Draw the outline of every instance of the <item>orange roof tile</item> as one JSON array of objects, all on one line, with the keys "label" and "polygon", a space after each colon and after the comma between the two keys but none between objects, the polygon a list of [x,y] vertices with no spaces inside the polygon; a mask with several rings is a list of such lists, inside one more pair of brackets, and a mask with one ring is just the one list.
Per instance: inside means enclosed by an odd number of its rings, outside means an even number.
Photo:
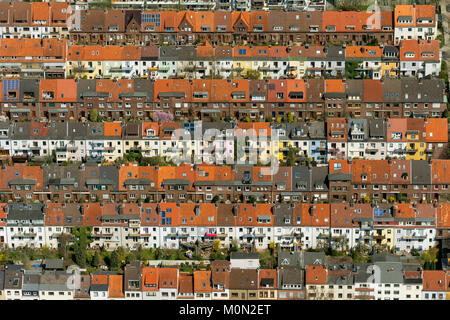
[{"label": "orange roof tile", "polygon": [[390,142],[401,142],[406,141],[407,122],[407,118],[400,118],[396,119],[394,118],[389,118],[387,121],[387,141]]},{"label": "orange roof tile", "polygon": [[43,102],[71,102],[76,101],[77,97],[77,82],[73,79],[41,79],[39,85],[39,89],[40,95],[39,99]]},{"label": "orange roof tile", "polygon": [[326,79],[325,82],[325,92],[328,93],[345,93],[345,85],[342,79]]},{"label": "orange roof tile", "polygon": [[259,276],[258,287],[261,289],[267,288],[268,286],[269,285],[263,286],[262,283],[262,279],[272,279],[273,281],[273,286],[270,288],[277,288],[277,270],[275,269],[260,269],[259,272]]},{"label": "orange roof tile", "polygon": [[294,207],[294,213],[297,217],[301,216],[301,225],[304,226],[327,227],[331,226],[330,225],[330,206],[327,204],[316,204],[300,203],[296,203]]},{"label": "orange roof tile", "polygon": [[176,268],[159,268],[158,273],[159,271],[159,288],[174,288],[172,289],[178,288],[178,269]]},{"label": "orange roof tile", "polygon": [[319,285],[326,284],[327,282],[327,270],[324,266],[320,265],[308,265],[306,268],[306,276],[305,281],[307,285]]},{"label": "orange roof tile", "polygon": [[191,294],[193,297],[194,291],[194,278],[192,274],[189,274],[184,272],[180,272],[178,279],[179,283],[178,291],[179,295],[181,293],[185,295],[178,297],[181,298],[186,298],[191,296],[186,296],[186,294]]},{"label": "orange roof tile", "polygon": [[208,293],[212,292],[211,277],[211,271],[194,271],[194,291],[197,293],[201,292],[204,293]]},{"label": "orange roof tile", "polygon": [[347,46],[346,49],[345,56],[349,58],[381,58],[383,53],[383,49],[378,46]]},{"label": "orange roof tile", "polygon": [[450,203],[439,203],[437,209],[437,223],[436,223],[438,228],[450,228]]},{"label": "orange roof tile", "polygon": [[142,289],[144,292],[151,291],[158,291],[159,289],[159,270],[161,269],[154,267],[143,267],[142,270],[142,278],[143,284]]},{"label": "orange roof tile", "polygon": [[422,61],[429,60],[436,61],[440,59],[440,44],[439,40],[402,40],[400,48],[400,61]]},{"label": "orange roof tile", "polygon": [[[415,10],[413,5],[396,5],[394,11],[394,18],[395,18],[394,22],[396,26],[403,27],[411,27],[415,26],[416,19],[415,16]],[[399,17],[412,17],[412,23],[400,23],[401,19],[399,22]]]},{"label": "orange roof tile", "polygon": [[44,26],[49,25],[50,15],[50,7],[48,2],[34,2],[31,4],[32,24],[33,25],[40,26]]},{"label": "orange roof tile", "polygon": [[47,204],[46,204],[44,225],[49,226],[60,226],[64,225],[63,212],[63,204],[59,203],[49,203]]},{"label": "orange roof tile", "polygon": [[101,221],[102,209],[100,203],[85,203],[80,206],[82,206],[83,214],[82,213],[83,219],[83,225],[88,226],[99,226],[101,225]]},{"label": "orange roof tile", "polygon": [[124,298],[123,285],[123,275],[109,275],[109,298]]},{"label": "orange roof tile", "polygon": [[103,285],[108,284],[108,275],[104,274],[92,274],[91,284]]},{"label": "orange roof tile", "polygon": [[351,164],[346,160],[330,160],[329,163],[329,173],[351,173]]},{"label": "orange roof tile", "polygon": [[431,179],[432,179],[432,183],[441,184],[450,184],[450,160],[446,159],[433,159],[432,162],[431,170],[432,174]]},{"label": "orange roof tile", "polygon": [[447,284],[446,283],[447,279],[446,278],[446,271],[442,270],[424,270],[423,273],[423,291],[446,291]]},{"label": "orange roof tile", "polygon": [[447,119],[441,118],[430,118],[425,120],[426,133],[426,137],[425,141],[428,142],[448,142],[448,123]]},{"label": "orange roof tile", "polygon": [[116,136],[121,137],[122,133],[122,125],[121,121],[117,121],[113,122],[104,122],[104,136],[108,137],[109,136]]}]

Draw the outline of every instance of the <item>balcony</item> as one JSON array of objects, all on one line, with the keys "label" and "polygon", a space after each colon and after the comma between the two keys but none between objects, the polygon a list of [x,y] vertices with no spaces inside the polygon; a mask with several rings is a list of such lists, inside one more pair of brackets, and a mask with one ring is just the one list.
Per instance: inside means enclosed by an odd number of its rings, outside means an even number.
[{"label": "balcony", "polygon": [[133,69],[130,67],[112,67],[108,70],[112,73],[130,72]]},{"label": "balcony", "polygon": [[161,66],[159,67],[158,68],[158,72],[167,72],[171,69],[170,68],[169,66]]},{"label": "balcony", "polygon": [[414,234],[410,235],[405,235],[401,237],[401,240],[424,240],[426,239],[426,235],[423,235]]},{"label": "balcony", "polygon": [[92,232],[92,237],[99,238],[105,237],[110,238],[113,236],[113,233],[108,233],[104,232],[100,233],[98,232],[94,232],[93,234]]},{"label": "balcony", "polygon": [[75,67],[74,69],[73,67],[73,72],[78,73],[88,72],[92,72],[96,69],[93,67]]},{"label": "balcony", "polygon": [[140,223],[137,221],[130,221],[128,225],[129,228],[138,228],[140,227]]},{"label": "balcony", "polygon": [[32,232],[17,232],[13,235],[16,237],[33,238],[36,236],[36,233]]},{"label": "balcony", "polygon": [[130,232],[128,235],[128,237],[141,237],[140,233],[138,232]]}]

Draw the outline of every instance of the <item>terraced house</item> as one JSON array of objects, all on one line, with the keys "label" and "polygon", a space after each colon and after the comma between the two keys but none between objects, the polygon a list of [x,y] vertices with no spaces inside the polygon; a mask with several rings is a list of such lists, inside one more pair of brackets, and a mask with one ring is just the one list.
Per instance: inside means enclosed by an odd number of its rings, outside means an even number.
[{"label": "terraced house", "polygon": [[[435,5],[395,4],[392,11],[367,10],[353,11],[331,9],[324,0],[145,1],[113,0],[106,3],[76,0],[68,2],[0,2],[0,248],[20,253],[67,250],[86,260],[86,250],[105,253],[109,266],[93,262],[97,270],[78,275],[67,260],[23,261],[5,265],[0,272],[0,300],[298,300],[446,300],[449,296],[448,243],[450,233],[448,93],[442,23],[445,19]],[[144,251],[158,256],[168,251],[187,255],[186,261],[133,261]],[[86,232],[86,249],[77,245],[79,228]],[[440,270],[429,270],[437,263],[428,259],[438,247]],[[119,255],[117,269],[112,262],[119,251],[140,253],[134,257]],[[230,260],[215,260],[207,258],[229,253]],[[357,255],[371,252],[368,263]],[[415,257],[422,254],[423,266]]]}]

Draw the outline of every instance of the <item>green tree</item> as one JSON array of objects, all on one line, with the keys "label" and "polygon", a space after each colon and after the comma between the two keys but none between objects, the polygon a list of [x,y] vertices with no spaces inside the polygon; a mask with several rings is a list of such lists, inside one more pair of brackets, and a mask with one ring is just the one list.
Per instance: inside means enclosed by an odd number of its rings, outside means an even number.
[{"label": "green tree", "polygon": [[81,247],[77,247],[75,251],[75,261],[78,266],[82,268],[86,267],[86,249],[85,249]]},{"label": "green tree", "polygon": [[436,268],[436,264],[438,261],[437,257],[438,257],[439,250],[436,246],[425,251],[421,256],[421,260],[423,261],[424,265],[424,269],[431,270],[433,270],[433,268]]},{"label": "green tree", "polygon": [[365,0],[361,1],[362,0],[336,0],[335,5],[335,6],[337,10],[350,11],[361,11],[366,9],[367,5]]},{"label": "green tree", "polygon": [[70,234],[62,233],[59,237],[59,241],[60,245],[58,249],[58,253],[59,257],[63,257],[65,259],[69,258],[68,257],[68,248],[69,242],[72,236]]},{"label": "green tree", "polygon": [[218,240],[214,240],[213,245],[214,252],[215,251],[217,252],[221,250],[221,241],[217,239]]},{"label": "green tree", "polygon": [[73,228],[72,232],[74,236],[74,241],[73,248],[75,252],[77,248],[81,248],[85,250],[87,249],[89,245],[92,241],[91,236],[91,227],[82,226],[78,226]]},{"label": "green tree", "polygon": [[295,165],[296,155],[296,149],[291,146],[289,146],[289,148],[286,159],[286,165],[289,166],[293,166]]},{"label": "green tree", "polygon": [[99,119],[99,114],[97,109],[93,109],[89,111],[89,121],[93,122],[97,122]]},{"label": "green tree", "polygon": [[363,61],[346,61],[345,66],[346,78],[349,79],[353,79],[360,75],[360,74],[357,70],[362,62]]},{"label": "green tree", "polygon": [[130,252],[126,257],[125,261],[126,261],[127,264],[129,264],[134,261],[138,260],[137,257],[136,253],[132,252]]},{"label": "green tree", "polygon": [[109,268],[112,270],[118,270],[120,265],[120,260],[119,255],[117,251],[118,250],[114,250],[111,254],[109,264]]},{"label": "green tree", "polygon": [[260,79],[261,75],[260,71],[256,70],[248,70],[247,73],[247,78],[251,80],[256,80]]},{"label": "green tree", "polygon": [[96,268],[98,268],[100,265],[100,256],[98,250],[96,250],[92,261],[92,266]]}]

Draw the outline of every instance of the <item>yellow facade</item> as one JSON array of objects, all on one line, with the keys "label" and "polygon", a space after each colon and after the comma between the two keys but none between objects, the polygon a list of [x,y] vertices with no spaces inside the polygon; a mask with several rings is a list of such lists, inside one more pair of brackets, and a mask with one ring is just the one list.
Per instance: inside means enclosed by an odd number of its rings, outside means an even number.
[{"label": "yellow facade", "polygon": [[289,141],[280,141],[279,144],[279,150],[278,148],[279,154],[279,160],[281,161],[285,161],[287,157],[287,150],[288,152],[290,145],[291,147],[291,142]]},{"label": "yellow facade", "polygon": [[241,75],[245,75],[247,72],[248,71],[253,69],[253,65],[252,61],[234,61],[233,64],[233,69],[242,69],[242,72],[234,71],[234,73],[236,76]]},{"label": "yellow facade", "polygon": [[425,154],[426,147],[426,143],[424,142],[409,142],[407,143],[406,156],[406,160],[426,160],[426,152]]},{"label": "yellow facade", "polygon": [[394,247],[394,235],[395,229],[391,228],[376,228],[378,229],[374,230],[373,235],[374,244],[377,244],[390,250]]},{"label": "yellow facade", "polygon": [[386,237],[382,240],[382,245],[386,245],[387,248],[392,249],[394,245],[394,234],[395,230],[391,228],[386,228],[382,230],[382,235]]},{"label": "yellow facade", "polygon": [[397,62],[382,62],[381,67],[382,77],[397,77],[398,75],[398,66]]},{"label": "yellow facade", "polygon": [[76,78],[95,79],[95,77],[103,75],[103,61],[70,61],[66,63],[66,76],[73,76]]}]

